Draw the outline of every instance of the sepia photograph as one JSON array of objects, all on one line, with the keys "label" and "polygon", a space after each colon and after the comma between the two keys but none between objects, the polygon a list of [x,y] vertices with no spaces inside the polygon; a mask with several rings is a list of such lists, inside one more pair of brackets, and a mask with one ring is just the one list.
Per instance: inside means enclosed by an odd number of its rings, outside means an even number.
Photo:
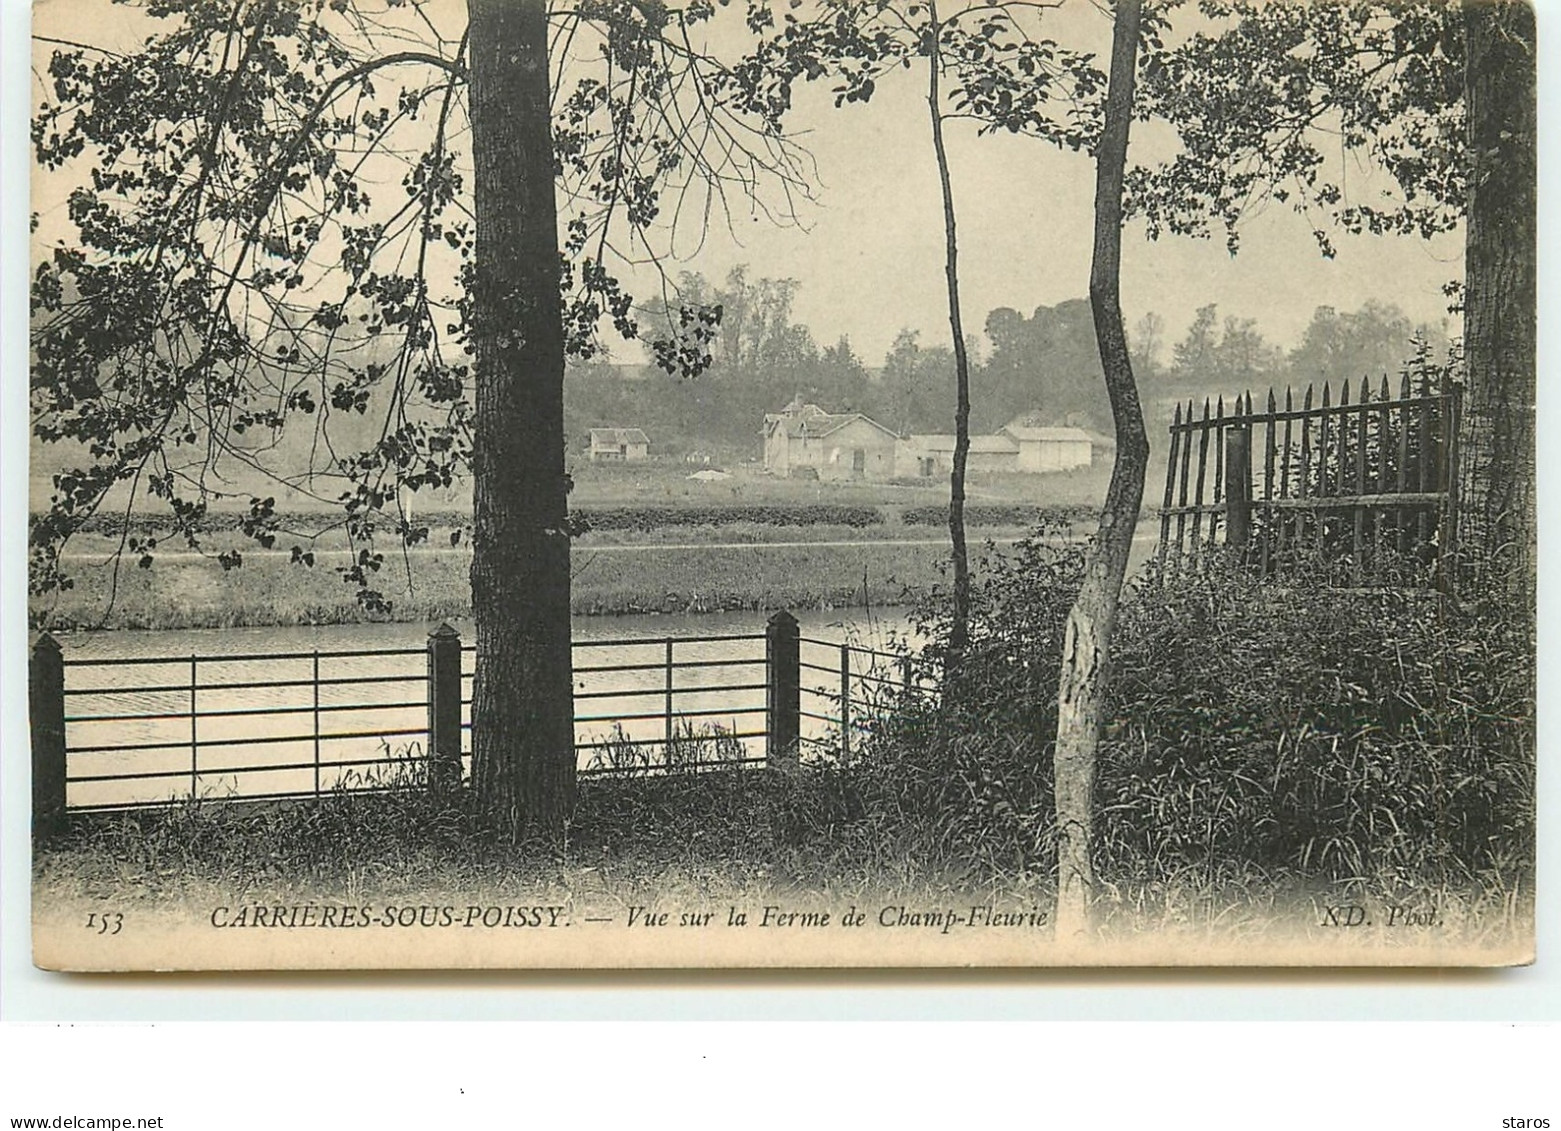
[{"label": "sepia photograph", "polygon": [[1506,967],[1534,962],[1536,815],[1536,17],[1521,0],[34,0],[32,10],[27,626],[34,964],[65,971],[1058,967]]}]

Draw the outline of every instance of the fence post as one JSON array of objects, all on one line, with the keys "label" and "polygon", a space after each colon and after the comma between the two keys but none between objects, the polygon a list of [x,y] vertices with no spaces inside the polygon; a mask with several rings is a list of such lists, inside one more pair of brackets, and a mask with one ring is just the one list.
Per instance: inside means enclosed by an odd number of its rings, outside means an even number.
[{"label": "fence post", "polygon": [[850,674],[850,645],[843,642],[840,646],[840,697],[841,754],[843,760],[848,760],[851,752],[851,739],[850,735],[851,719]]},{"label": "fence post", "polygon": [[190,800],[195,803],[199,798],[199,778],[198,753],[199,749],[198,680],[198,656],[192,652],[189,662],[190,683],[189,688],[188,714],[189,720],[191,793]]},{"label": "fence post", "polygon": [[668,637],[664,643],[664,761],[669,770],[674,764],[675,741],[676,732],[674,712],[674,638]]},{"label": "fence post", "polygon": [[458,787],[462,779],[461,749],[462,745],[462,652],[459,632],[446,622],[429,634],[427,646],[429,785],[436,789],[452,789]]},{"label": "fence post", "polygon": [[779,610],[769,618],[766,635],[767,689],[767,762],[770,768],[793,772],[799,765],[800,720],[800,634],[798,622],[788,611]]},{"label": "fence post", "polygon": [[320,683],[320,653],[318,648],[313,650],[311,670],[312,700],[312,714],[314,794],[317,800],[321,795],[321,724]]},{"label": "fence post", "polygon": [[1250,541],[1252,498],[1250,452],[1251,435],[1249,425],[1237,423],[1226,429],[1226,544],[1237,550],[1243,561]]},{"label": "fence post", "polygon": [[64,711],[64,668],[61,646],[49,633],[44,632],[35,643],[30,656],[29,696],[32,778],[32,825],[34,842],[39,842],[63,830],[66,810],[66,753]]}]

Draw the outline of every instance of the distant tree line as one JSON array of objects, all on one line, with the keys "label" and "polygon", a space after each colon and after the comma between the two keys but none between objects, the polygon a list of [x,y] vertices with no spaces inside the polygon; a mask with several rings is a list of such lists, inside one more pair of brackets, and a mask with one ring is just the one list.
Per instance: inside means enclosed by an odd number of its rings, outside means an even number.
[{"label": "distant tree line", "polygon": [[1253,319],[1220,314],[1215,303],[1199,307],[1183,338],[1171,347],[1168,358],[1163,356],[1164,322],[1152,313],[1140,320],[1131,336],[1136,368],[1148,381],[1162,380],[1223,390],[1238,390],[1254,385],[1350,380],[1396,373],[1412,353],[1411,343],[1422,339],[1436,354],[1445,355],[1450,346],[1445,325],[1415,324],[1395,305],[1369,298],[1356,312],[1342,312],[1331,306],[1318,306],[1297,344],[1288,351],[1266,339]]},{"label": "distant tree line", "polygon": [[[955,358],[947,345],[923,345],[919,331],[902,328],[879,366],[871,369],[845,336],[823,347],[793,313],[798,281],[757,277],[740,265],[719,285],[694,272],[681,275],[676,298],[651,305],[647,319],[666,318],[668,307],[690,303],[721,307],[723,312],[708,371],[693,379],[668,374],[653,364],[614,364],[599,358],[572,366],[565,388],[566,429],[571,447],[579,452],[591,427],[638,426],[649,432],[658,455],[714,449],[713,455],[759,454],[762,415],[779,410],[796,395],[833,412],[862,412],[899,433],[948,433]],[[1254,319],[1221,313],[1216,303],[1201,306],[1180,340],[1170,341],[1163,317],[1152,312],[1138,319],[1129,333],[1135,368],[1151,401],[1156,387],[1176,386],[1178,393],[1232,393],[1251,387],[1396,374],[1421,337],[1439,354],[1450,348],[1445,326],[1413,323],[1397,306],[1372,299],[1353,312],[1318,306],[1299,342],[1289,350],[1267,339]],[[994,431],[1018,415],[1034,412],[1050,423],[1071,422],[1107,433],[1110,421],[1090,307],[1083,298],[1037,308],[1028,315],[1007,306],[991,310],[984,323],[984,342],[972,342],[972,429],[978,434]]]}]

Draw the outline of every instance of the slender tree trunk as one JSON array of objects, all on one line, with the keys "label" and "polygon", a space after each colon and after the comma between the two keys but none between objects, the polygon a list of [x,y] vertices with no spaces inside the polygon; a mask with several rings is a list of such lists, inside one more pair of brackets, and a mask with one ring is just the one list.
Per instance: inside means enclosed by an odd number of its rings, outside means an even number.
[{"label": "slender tree trunk", "polygon": [[1536,165],[1535,14],[1530,4],[1508,0],[1467,0],[1464,9],[1466,44],[1466,106],[1469,156],[1465,278],[1465,351],[1468,380],[1461,453],[1464,541],[1479,549],[1480,566],[1493,572],[1474,584],[1507,594],[1532,624],[1535,598]]},{"label": "slender tree trunk", "polygon": [[946,247],[945,271],[956,374],[955,442],[951,470],[949,518],[953,576],[953,605],[946,660],[946,675],[953,684],[968,646],[971,594],[964,512],[966,474],[970,444],[969,429],[970,402],[968,354],[962,322],[958,283],[956,215],[948,160],[943,135],[939,85],[941,60],[939,45],[940,26],[935,5],[930,8],[929,94],[928,99],[932,134],[942,193]]},{"label": "slender tree trunk", "polygon": [[478,659],[473,704],[473,780],[478,802],[510,837],[558,834],[570,814],[575,790],[563,392],[564,361],[545,3],[541,0],[470,0],[470,109],[475,170],[476,278],[472,293],[476,376],[474,446],[474,554],[471,573]]},{"label": "slender tree trunk", "polygon": [[1094,245],[1090,282],[1090,300],[1117,438],[1116,458],[1096,538],[1089,551],[1082,584],[1067,621],[1058,696],[1058,726],[1054,770],[1059,839],[1059,883],[1056,925],[1058,938],[1087,934],[1094,877],[1091,857],[1095,770],[1104,701],[1109,690],[1112,640],[1127,562],[1140,509],[1148,456],[1148,444],[1127,346],[1119,295],[1123,179],[1134,97],[1134,82],[1142,0],[1117,0],[1104,127],[1097,154]]}]

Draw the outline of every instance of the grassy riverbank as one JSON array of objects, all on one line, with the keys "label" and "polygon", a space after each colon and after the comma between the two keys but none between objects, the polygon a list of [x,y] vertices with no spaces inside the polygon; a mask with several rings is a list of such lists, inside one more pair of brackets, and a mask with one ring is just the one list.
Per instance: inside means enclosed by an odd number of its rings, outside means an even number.
[{"label": "grassy riverbank", "polygon": [[[597,916],[622,931],[631,905],[671,918],[717,912],[711,930],[725,934],[728,908],[748,910],[757,926],[766,907],[833,915],[862,908],[885,946],[911,941],[933,963],[950,936],[938,927],[894,926],[903,914],[923,916],[983,907],[1021,921],[1015,952],[1025,964],[1043,964],[1056,956],[1048,918],[1056,894],[1049,868],[968,856],[928,829],[905,837],[886,814],[848,813],[850,778],[818,765],[795,778],[758,771],[584,782],[571,834],[563,846],[510,845],[486,835],[461,798],[445,801],[417,789],[400,795],[342,795],[300,804],[202,804],[155,812],[79,819],[72,832],[34,857],[34,903],[46,931],[80,924],[88,913],[112,907],[132,934],[152,928],[189,930],[216,943],[213,916],[231,919],[242,908],[354,907],[371,916],[499,906],[556,905],[576,926]],[[1459,882],[1403,885],[1387,877],[1328,880],[1302,869],[1215,862],[1163,876],[1145,876],[1106,849],[1102,862],[1095,961],[1399,962],[1428,952],[1474,961],[1520,955],[1533,926],[1533,887],[1524,875],[1488,875]],[[1329,924],[1323,908],[1372,908],[1373,923],[1347,933]],[[761,935],[757,961],[784,959],[792,942],[776,932]],[[1436,909],[1435,924],[1388,923],[1394,908]],[[420,932],[384,929],[368,937],[404,945]],[[687,933],[686,959],[711,953]],[[576,961],[601,960],[608,952],[577,952]]]},{"label": "grassy riverbank", "polygon": [[[623,539],[577,545],[573,553],[572,608],[576,614],[625,614],[649,612],[711,612],[753,609],[804,609],[896,605],[939,584],[947,549],[937,545],[889,541],[826,545],[700,544],[686,538],[671,547],[650,542],[625,548]],[[284,556],[249,556],[239,569],[225,571],[210,557],[162,561],[144,571],[127,562],[116,572],[101,561],[76,563],[74,589],[32,602],[34,626],[138,629],[351,623],[385,618],[368,614],[332,567],[346,557],[323,554],[312,568],[293,564]],[[376,582],[392,604],[391,619],[410,622],[470,616],[469,553],[457,547],[388,558]]]},{"label": "grassy riverbank", "polygon": [[[874,608],[909,603],[946,584],[947,533],[937,525],[896,521],[871,526],[817,525],[781,526],[749,521],[724,525],[668,525],[647,529],[605,529],[576,538],[572,550],[572,612],[581,615],[862,607]],[[113,567],[119,539],[103,534],[79,534],[69,546],[72,589],[31,600],[32,626],[57,628],[163,629],[354,623],[386,618],[366,611],[336,570],[351,559],[348,550],[319,543],[312,566],[297,565],[283,552],[261,553],[237,530],[217,530],[208,536],[202,553],[163,553],[145,570],[128,555]],[[471,616],[468,538],[452,547],[449,529],[435,529],[424,546],[388,552],[374,585],[391,603],[390,620],[413,622]],[[999,552],[1027,531],[1011,524],[972,527],[972,553],[978,560],[987,541]],[[225,549],[244,553],[241,567],[224,570],[216,558]],[[1007,510],[993,510],[992,518],[1012,520]]]}]

